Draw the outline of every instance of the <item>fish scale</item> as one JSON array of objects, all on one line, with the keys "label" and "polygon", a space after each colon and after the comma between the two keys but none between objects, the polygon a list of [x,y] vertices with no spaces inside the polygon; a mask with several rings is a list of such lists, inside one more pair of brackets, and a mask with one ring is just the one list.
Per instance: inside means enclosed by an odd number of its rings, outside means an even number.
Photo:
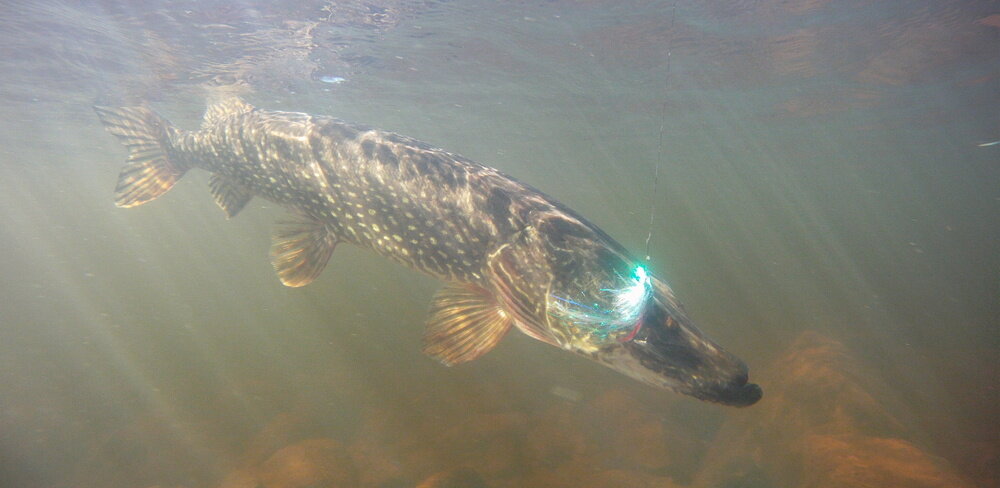
[{"label": "fish scale", "polygon": [[[333,118],[283,112],[264,112],[249,110],[222,115],[212,126],[183,136],[168,157],[227,177],[250,189],[253,193],[322,221],[340,240],[371,249],[382,255],[442,278],[470,281],[481,279],[482,253],[467,247],[466,242],[488,242],[492,231],[485,225],[457,227],[451,222],[477,211],[469,184],[469,173],[477,169],[467,162],[447,166],[446,161],[456,156],[403,138],[365,127],[355,126]],[[451,188],[429,197],[400,200],[399,195],[422,194],[415,189],[435,186]],[[404,222],[394,217],[401,214],[411,215]],[[255,131],[246,130],[248,126],[262,127]]]}]

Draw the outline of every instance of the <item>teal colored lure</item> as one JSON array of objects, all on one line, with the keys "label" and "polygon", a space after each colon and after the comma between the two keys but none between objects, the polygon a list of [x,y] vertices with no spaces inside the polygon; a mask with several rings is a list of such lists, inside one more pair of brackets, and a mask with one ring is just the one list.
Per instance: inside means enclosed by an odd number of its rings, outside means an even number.
[{"label": "teal colored lure", "polygon": [[644,266],[637,266],[629,278],[622,280],[626,283],[623,288],[610,289],[606,288],[602,289],[601,302],[595,301],[589,305],[567,298],[553,295],[557,300],[550,312],[564,321],[586,330],[602,339],[614,338],[622,342],[630,340],[642,325],[642,313],[647,301],[653,295],[652,284]]}]

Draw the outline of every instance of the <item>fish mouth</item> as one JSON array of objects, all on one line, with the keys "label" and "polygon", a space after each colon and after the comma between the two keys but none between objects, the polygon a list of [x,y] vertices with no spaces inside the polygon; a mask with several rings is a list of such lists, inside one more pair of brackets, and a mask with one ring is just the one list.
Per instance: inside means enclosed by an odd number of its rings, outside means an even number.
[{"label": "fish mouth", "polygon": [[623,353],[617,354],[617,360],[605,361],[609,366],[645,383],[706,401],[734,407],[745,407],[756,403],[763,397],[763,389],[757,384],[749,382],[748,370],[743,362],[731,354],[717,347],[709,355],[697,356],[688,351],[678,354],[678,348],[665,348],[638,336],[621,346]]},{"label": "fish mouth", "polygon": [[736,407],[743,407],[755,404],[763,397],[763,390],[759,385],[749,382],[748,368],[742,360],[717,345],[701,333],[682,312],[669,311],[657,303],[648,308],[641,328],[627,341],[605,349],[599,356],[599,361],[633,378],[656,387],[670,390],[705,401]]},{"label": "fish mouth", "polygon": [[744,407],[752,405],[758,402],[763,397],[763,389],[757,384],[748,382],[745,378],[742,382],[738,381],[729,383],[723,383],[697,389],[686,391],[681,390],[682,393],[686,393],[696,398],[729,406],[738,407]]},{"label": "fish mouth", "polygon": [[763,395],[763,389],[758,385],[754,383],[748,383],[742,387],[730,405],[740,407],[753,405],[761,399]]}]

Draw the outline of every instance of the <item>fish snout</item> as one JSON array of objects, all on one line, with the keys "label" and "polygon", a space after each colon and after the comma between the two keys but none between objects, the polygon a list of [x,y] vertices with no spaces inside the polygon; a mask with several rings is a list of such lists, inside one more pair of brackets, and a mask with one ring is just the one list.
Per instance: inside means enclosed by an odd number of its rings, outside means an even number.
[{"label": "fish snout", "polygon": [[705,400],[731,406],[740,407],[752,405],[762,398],[763,390],[759,385],[749,382],[749,371],[747,365],[739,358],[718,346],[706,340],[706,344],[711,344],[710,353],[706,353],[704,362],[688,383],[692,396]]},{"label": "fish snout", "polygon": [[661,307],[653,307],[647,311],[646,322],[633,338],[623,345],[633,360],[631,375],[645,382],[692,396],[701,400],[739,407],[752,405],[761,399],[763,392],[760,386],[749,382],[748,368],[741,359],[719,346],[702,334],[686,316]]},{"label": "fish snout", "polygon": [[753,405],[763,397],[763,389],[755,383],[750,383],[746,366],[740,362],[740,370],[727,381],[721,381],[706,387],[702,385],[701,392],[694,394],[702,399],[731,406],[740,407]]},{"label": "fish snout", "polygon": [[733,401],[729,405],[738,406],[749,406],[754,404],[762,398],[763,394],[763,390],[759,385],[752,383],[747,383],[740,388],[733,397]]}]

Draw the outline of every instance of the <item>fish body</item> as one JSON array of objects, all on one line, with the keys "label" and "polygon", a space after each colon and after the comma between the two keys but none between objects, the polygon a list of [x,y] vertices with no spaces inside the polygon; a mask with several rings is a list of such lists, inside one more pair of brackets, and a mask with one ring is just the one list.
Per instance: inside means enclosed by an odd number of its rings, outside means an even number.
[{"label": "fish body", "polygon": [[280,279],[286,286],[305,286],[320,274],[338,243],[354,244],[447,282],[433,299],[425,334],[424,351],[448,366],[471,360],[491,350],[512,327],[538,340],[590,358],[648,384],[729,405],[749,405],[761,398],[761,388],[748,382],[744,363],[706,338],[687,317],[668,286],[648,273],[622,246],[578,214],[539,191],[492,168],[404,136],[323,116],[256,109],[237,98],[211,105],[199,130],[184,132],[144,107],[116,108],[94,107],[107,129],[130,149],[128,163],[119,176],[115,203],[125,208],[143,204],[167,192],[186,171],[197,168],[212,172],[210,187],[218,205],[232,218],[254,197],[264,198],[291,210],[295,218],[275,231],[270,257]]}]

